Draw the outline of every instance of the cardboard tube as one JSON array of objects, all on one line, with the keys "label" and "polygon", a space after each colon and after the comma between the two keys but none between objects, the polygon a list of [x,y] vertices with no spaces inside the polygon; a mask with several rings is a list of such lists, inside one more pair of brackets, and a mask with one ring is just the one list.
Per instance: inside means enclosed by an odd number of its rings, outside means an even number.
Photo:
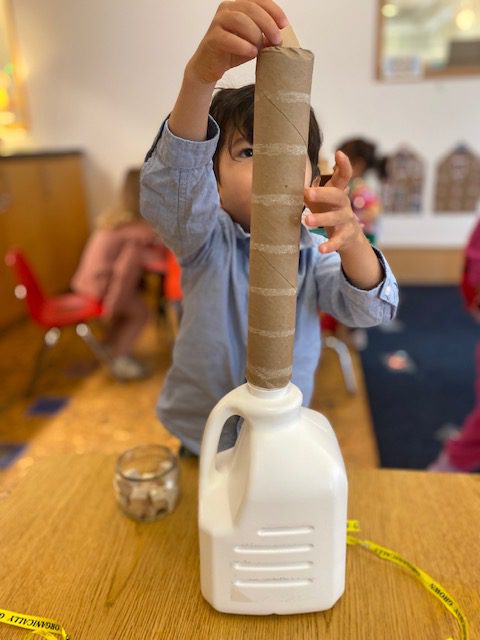
[{"label": "cardboard tube", "polygon": [[300,232],[309,127],[311,82],[313,67],[313,53],[299,48],[269,47],[262,51],[257,60],[254,117],[254,146],[250,256],[248,346],[247,351],[247,381],[259,387],[271,389],[285,387],[291,379],[295,327],[296,301]]},{"label": "cardboard tube", "polygon": [[291,47],[298,48],[300,47],[299,42],[295,33],[291,25],[290,24],[281,31],[282,35],[282,45],[280,46],[287,47]]}]

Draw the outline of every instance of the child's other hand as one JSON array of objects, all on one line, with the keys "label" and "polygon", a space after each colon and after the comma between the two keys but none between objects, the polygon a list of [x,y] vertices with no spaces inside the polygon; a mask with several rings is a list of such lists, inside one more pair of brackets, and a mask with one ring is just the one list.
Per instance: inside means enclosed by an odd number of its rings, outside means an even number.
[{"label": "child's other hand", "polygon": [[221,78],[227,70],[255,58],[264,46],[281,44],[282,38],[280,30],[289,24],[285,14],[273,0],[236,0],[223,2],[219,6],[211,24],[200,44],[188,65],[187,70],[197,81],[208,84],[214,83]]},{"label": "child's other hand", "polygon": [[352,168],[348,158],[342,151],[336,151],[335,158],[336,163],[332,177],[323,187],[310,187],[305,189],[305,203],[311,212],[304,221],[309,227],[324,227],[328,237],[328,241],[320,245],[319,249],[321,253],[329,253],[342,250],[359,240],[363,239],[363,233],[358,220],[352,209],[348,194],[348,184],[352,175]]}]

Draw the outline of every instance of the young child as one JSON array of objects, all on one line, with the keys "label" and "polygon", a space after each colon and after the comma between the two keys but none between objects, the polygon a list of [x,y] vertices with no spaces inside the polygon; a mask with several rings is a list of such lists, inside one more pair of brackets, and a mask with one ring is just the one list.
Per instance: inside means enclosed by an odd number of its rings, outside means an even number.
[{"label": "young child", "polygon": [[102,344],[113,375],[120,380],[133,380],[147,376],[146,367],[133,356],[134,343],[148,320],[148,309],[140,296],[139,287],[143,271],[143,263],[146,250],[158,242],[158,238],[152,229],[140,216],[139,207],[140,169],[130,169],[125,176],[120,201],[97,217],[94,232],[89,239],[85,248],[78,268],[71,282],[71,290],[102,300],[104,308],[104,317],[107,321],[107,333]]},{"label": "young child", "polygon": [[[289,23],[283,12],[272,0],[221,3],[206,34],[186,67],[182,85],[173,110],[161,129],[142,169],[141,212],[151,222],[166,244],[175,251],[182,269],[183,316],[173,355],[173,361],[159,399],[158,414],[164,425],[179,438],[188,450],[198,454],[206,420],[212,408],[225,394],[245,381],[246,360],[250,209],[252,170],[253,86],[219,91],[211,102],[216,83],[228,69],[256,57],[262,46],[281,44],[281,30]],[[312,110],[305,182],[305,202],[311,212],[306,218],[307,225],[327,227],[329,239],[314,237],[304,226],[301,231],[297,301],[297,320],[292,381],[301,389],[305,406],[309,404],[313,389],[314,374],[320,354],[319,307],[351,325],[370,326],[394,317],[398,300],[397,284],[384,258],[367,241],[352,210],[345,190],[352,172],[345,154],[337,153],[334,176],[324,188],[310,187],[317,170],[320,135]],[[221,449],[233,446],[237,435],[235,419],[225,425],[220,444]]]}]

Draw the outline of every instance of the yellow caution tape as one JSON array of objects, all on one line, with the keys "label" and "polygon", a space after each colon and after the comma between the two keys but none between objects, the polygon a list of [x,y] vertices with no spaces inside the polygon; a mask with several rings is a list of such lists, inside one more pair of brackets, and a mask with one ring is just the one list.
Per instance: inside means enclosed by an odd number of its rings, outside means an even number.
[{"label": "yellow caution tape", "polygon": [[[352,545],[358,545],[374,553],[380,558],[394,563],[410,571],[419,580],[421,584],[441,602],[456,619],[459,626],[462,640],[468,640],[469,636],[469,626],[465,616],[452,596],[447,593],[445,589],[425,572],[393,551],[368,540],[363,540],[351,535],[347,535],[347,544]],[[347,520],[347,534],[360,532],[359,521],[355,520]],[[447,640],[453,640],[451,637]]]},{"label": "yellow caution tape", "polygon": [[347,533],[359,532],[360,530],[360,524],[358,520],[352,520],[347,520]]},{"label": "yellow caution tape", "polygon": [[24,638],[24,640],[30,640],[36,636],[44,638],[48,640],[58,640],[58,634],[65,640],[69,640],[69,636],[60,624],[54,620],[37,616],[22,614],[0,608],[0,622],[28,630],[29,632]]}]

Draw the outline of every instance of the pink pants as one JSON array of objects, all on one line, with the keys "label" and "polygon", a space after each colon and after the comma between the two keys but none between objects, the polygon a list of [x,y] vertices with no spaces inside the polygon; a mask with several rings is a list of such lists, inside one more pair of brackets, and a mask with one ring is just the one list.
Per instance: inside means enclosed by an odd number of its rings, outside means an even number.
[{"label": "pink pants", "polygon": [[451,463],[461,469],[466,471],[475,469],[480,467],[480,341],[476,347],[476,376],[475,387],[476,395],[474,408],[467,416],[463,424],[463,426],[458,436],[447,441],[445,448]]}]

